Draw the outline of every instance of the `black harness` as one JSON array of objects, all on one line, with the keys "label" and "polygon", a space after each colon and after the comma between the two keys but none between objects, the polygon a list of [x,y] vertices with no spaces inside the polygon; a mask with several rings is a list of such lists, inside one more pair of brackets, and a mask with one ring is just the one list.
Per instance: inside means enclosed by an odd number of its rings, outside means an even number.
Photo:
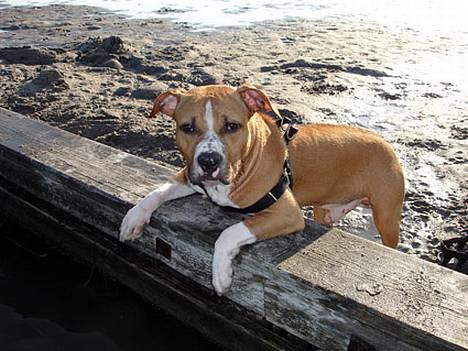
[{"label": "black harness", "polygon": [[[292,189],[293,183],[292,175],[289,158],[286,158],[283,168],[283,173],[275,186],[264,196],[252,205],[244,208],[238,208],[227,206],[221,206],[222,209],[228,211],[248,214],[260,212],[264,210],[279,200],[288,187]],[[290,142],[298,131],[292,123],[292,120],[287,117],[283,117],[277,112],[273,110],[265,113],[272,118],[282,133],[286,144]]]}]

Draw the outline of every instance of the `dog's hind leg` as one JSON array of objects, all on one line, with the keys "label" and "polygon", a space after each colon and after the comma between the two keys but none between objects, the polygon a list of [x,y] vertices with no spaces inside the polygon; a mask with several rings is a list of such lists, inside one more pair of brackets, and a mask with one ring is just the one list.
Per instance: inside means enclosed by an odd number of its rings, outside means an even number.
[{"label": "dog's hind leg", "polygon": [[374,222],[379,232],[384,245],[392,248],[396,248],[399,242],[400,232],[400,226],[402,203],[402,198],[396,197],[392,199],[382,197],[375,201],[371,201]]},{"label": "dog's hind leg", "polygon": [[314,214],[314,220],[322,224],[328,225],[332,225],[338,221],[349,212],[356,207],[362,203],[367,203],[369,199],[365,198],[361,198],[350,202],[345,204],[329,204],[318,206],[313,208]]}]

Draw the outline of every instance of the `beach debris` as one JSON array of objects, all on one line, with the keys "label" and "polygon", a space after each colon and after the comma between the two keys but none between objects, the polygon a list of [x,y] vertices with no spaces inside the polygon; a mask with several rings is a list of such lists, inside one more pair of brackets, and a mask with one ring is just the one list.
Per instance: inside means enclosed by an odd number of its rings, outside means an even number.
[{"label": "beach debris", "polygon": [[375,296],[379,294],[383,291],[383,287],[382,284],[378,283],[359,283],[355,285],[357,291],[362,292],[366,292],[371,296]]},{"label": "beach debris", "polygon": [[437,257],[437,262],[444,266],[448,266],[452,261],[455,269],[461,271],[463,267],[468,261],[468,236],[461,236],[441,241],[440,246],[440,251]]}]

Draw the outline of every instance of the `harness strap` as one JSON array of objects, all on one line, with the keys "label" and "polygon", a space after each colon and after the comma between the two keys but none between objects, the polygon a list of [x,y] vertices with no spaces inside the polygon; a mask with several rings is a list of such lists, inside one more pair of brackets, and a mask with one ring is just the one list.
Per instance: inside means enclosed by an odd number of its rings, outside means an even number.
[{"label": "harness strap", "polygon": [[279,113],[274,110],[272,110],[265,113],[272,118],[275,122],[279,129],[283,132],[283,136],[286,143],[287,145],[293,139],[298,130],[292,122],[293,122],[290,118],[285,116],[281,116]]}]

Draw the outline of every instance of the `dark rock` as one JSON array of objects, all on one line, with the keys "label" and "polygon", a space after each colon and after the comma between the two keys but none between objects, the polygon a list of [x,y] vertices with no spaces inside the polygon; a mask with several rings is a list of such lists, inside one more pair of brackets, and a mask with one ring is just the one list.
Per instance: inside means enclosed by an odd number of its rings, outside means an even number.
[{"label": "dark rock", "polygon": [[442,98],[442,96],[436,93],[430,92],[426,93],[425,94],[424,92],[423,97],[430,98]]},{"label": "dark rock", "polygon": [[185,80],[185,76],[183,74],[176,72],[166,72],[168,73],[163,73],[163,74],[159,76],[159,79],[163,81],[183,81]]},{"label": "dark rock", "polygon": [[304,84],[301,88],[301,90],[306,92],[310,94],[322,94],[335,95],[343,92],[349,89],[342,84],[335,84],[326,80],[321,80],[319,81]]},{"label": "dark rock", "polygon": [[113,95],[116,96],[130,96],[131,92],[131,88],[127,87],[120,87],[114,91]]},{"label": "dark rock", "polygon": [[178,13],[184,13],[188,11],[189,10],[182,9],[178,9],[167,7],[163,7],[156,11],[156,12],[161,14]]},{"label": "dark rock", "polygon": [[63,74],[58,70],[52,69],[42,71],[33,79],[25,83],[19,90],[19,94],[23,96],[30,96],[35,94],[38,92],[46,90],[53,92],[61,91],[69,88],[69,86],[65,80]]},{"label": "dark rock", "polygon": [[184,82],[172,82],[168,84],[168,88],[171,89],[180,89],[189,90],[193,87],[189,84]]},{"label": "dark rock", "polygon": [[9,48],[4,48],[0,49],[0,58],[8,63],[16,64],[35,65],[49,65],[58,62],[58,56],[56,52],[50,49],[44,48],[33,48],[24,46],[26,47],[16,48],[15,47]]},{"label": "dark rock", "polygon": [[297,112],[287,109],[280,109],[278,110],[281,116],[289,118],[292,122],[292,123],[299,124],[303,124],[304,122],[304,116],[299,115]]},{"label": "dark rock", "polygon": [[433,151],[438,150],[448,150],[448,145],[444,144],[439,140],[435,139],[425,139],[427,140],[416,139],[408,140],[398,139],[398,142],[405,145],[412,147],[416,147],[425,149],[425,150],[433,152]]},{"label": "dark rock", "polygon": [[318,110],[327,116],[335,116],[338,114],[332,110],[328,108],[318,108]]},{"label": "dark rock", "polygon": [[[303,59],[299,59],[291,63],[286,63],[281,65],[280,67],[281,69],[294,68],[300,67],[301,68],[307,68],[311,67],[311,64],[305,60]],[[325,64],[324,66],[326,66]]]},{"label": "dark rock", "polygon": [[158,75],[163,74],[169,71],[169,69],[163,66],[156,66],[146,65],[142,65],[140,71],[150,75]]},{"label": "dark rock", "polygon": [[378,94],[378,95],[385,100],[398,100],[402,98],[402,95],[397,93],[393,94],[383,91]]},{"label": "dark rock", "polygon": [[21,28],[19,25],[11,25],[9,26],[0,27],[0,30],[10,31],[22,29]]},{"label": "dark rock", "polygon": [[277,66],[263,66],[261,67],[260,68],[260,72],[269,72],[278,70],[280,68]]},{"label": "dark rock", "polygon": [[115,72],[114,69],[107,67],[98,66],[96,67],[89,67],[87,68],[88,72],[94,72],[98,73],[109,72],[107,73]]},{"label": "dark rock", "polygon": [[458,140],[464,140],[468,139],[468,128],[464,127],[454,126],[452,126],[450,127],[451,131],[451,137]]},{"label": "dark rock", "polygon": [[218,79],[214,76],[199,68],[196,68],[192,70],[191,75],[188,79],[188,82],[194,85],[199,86],[213,84],[219,83]]},{"label": "dark rock", "polygon": [[98,30],[102,29],[102,27],[95,25],[91,25],[86,28],[89,30]]},{"label": "dark rock", "polygon": [[358,66],[350,66],[346,67],[341,65],[316,62],[309,62],[303,59],[299,59],[293,62],[282,64],[280,67],[281,69],[300,68],[323,69],[331,71],[340,71],[355,74],[366,76],[381,77],[388,77],[387,73],[373,69],[365,68]]},{"label": "dark rock", "polygon": [[346,67],[345,71],[349,73],[351,73],[365,76],[380,77],[386,77],[390,76],[386,73],[382,71],[355,66],[356,67]]},{"label": "dark rock", "polygon": [[157,93],[154,89],[144,88],[140,88],[133,90],[131,93],[131,97],[136,99],[147,100],[154,100],[158,92]]},{"label": "dark rock", "polygon": [[223,84],[225,84],[233,87],[240,86],[245,80],[245,79],[235,74],[228,73],[223,79]]}]

